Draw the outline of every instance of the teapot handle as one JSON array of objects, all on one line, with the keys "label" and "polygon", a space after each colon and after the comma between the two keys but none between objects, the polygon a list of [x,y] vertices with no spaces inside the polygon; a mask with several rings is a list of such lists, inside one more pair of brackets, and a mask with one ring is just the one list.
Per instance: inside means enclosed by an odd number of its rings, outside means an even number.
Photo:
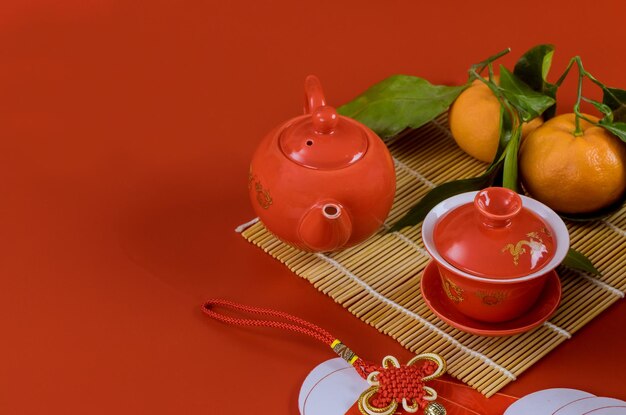
[{"label": "teapot handle", "polygon": [[320,81],[316,76],[312,75],[308,75],[305,80],[305,91],[304,110],[304,114],[311,114],[318,108],[326,105],[326,103]]}]

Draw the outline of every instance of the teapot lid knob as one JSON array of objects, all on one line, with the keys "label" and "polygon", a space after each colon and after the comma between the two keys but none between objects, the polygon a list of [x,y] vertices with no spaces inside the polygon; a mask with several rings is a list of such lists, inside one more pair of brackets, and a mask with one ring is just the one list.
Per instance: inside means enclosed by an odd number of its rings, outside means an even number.
[{"label": "teapot lid knob", "polygon": [[328,106],[322,106],[314,110],[312,114],[312,122],[316,133],[321,134],[329,134],[333,132],[338,121],[338,115],[334,107]]},{"label": "teapot lid knob", "polygon": [[290,120],[278,129],[278,144],[283,154],[296,163],[309,168],[324,170],[338,169],[347,167],[363,158],[368,149],[370,139],[377,138],[366,127],[353,120],[339,115],[336,109],[326,103],[319,79],[310,74],[305,80],[304,115]]}]

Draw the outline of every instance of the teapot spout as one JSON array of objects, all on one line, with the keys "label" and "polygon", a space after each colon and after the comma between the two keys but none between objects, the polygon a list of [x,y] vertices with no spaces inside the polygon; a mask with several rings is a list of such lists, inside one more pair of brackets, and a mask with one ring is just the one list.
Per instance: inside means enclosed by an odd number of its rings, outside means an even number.
[{"label": "teapot spout", "polygon": [[306,212],[301,221],[299,227],[299,235],[302,242],[307,250],[317,252],[325,252],[339,250],[347,243],[352,233],[352,224],[349,216],[345,208],[335,201],[331,201],[327,200],[312,207]]}]

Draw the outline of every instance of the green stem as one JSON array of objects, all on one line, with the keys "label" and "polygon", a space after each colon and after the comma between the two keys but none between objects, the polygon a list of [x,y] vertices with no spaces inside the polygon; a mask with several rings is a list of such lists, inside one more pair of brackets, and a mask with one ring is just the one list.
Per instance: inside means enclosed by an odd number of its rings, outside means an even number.
[{"label": "green stem", "polygon": [[469,69],[470,75],[470,80],[472,80],[472,73],[479,75],[476,77],[480,77],[480,74],[489,64],[503,56],[509,53],[512,49],[508,48],[501,51],[496,54],[491,56],[485,60],[475,64],[471,66],[470,71]]},{"label": "green stem", "polygon": [[604,89],[607,87],[595,78],[595,77],[585,70],[585,74],[590,80],[601,88]]},{"label": "green stem", "polygon": [[584,120],[594,125],[599,125],[598,123],[590,119],[580,112],[580,101],[585,98],[582,95],[582,80],[585,76],[591,81],[598,86],[605,92],[617,99],[605,85],[599,81],[591,74],[584,69],[581,58],[577,56],[571,59],[562,75],[555,84],[559,88],[568,74],[574,63],[576,63],[579,71],[579,75],[577,97],[577,101],[574,107],[576,130],[575,128],[574,135],[578,136],[582,135],[582,130],[580,127],[580,119]]},{"label": "green stem", "polygon": [[598,126],[600,126],[600,124],[593,120],[585,116],[584,114],[580,113],[579,112],[578,117],[581,119],[586,121],[591,124]]},{"label": "green stem", "polygon": [[494,82],[494,75],[492,62],[491,61],[488,65],[488,69],[489,79],[491,82]]},{"label": "green stem", "polygon": [[580,124],[581,113],[580,115],[580,106],[582,95],[582,87],[583,79],[586,73],[583,67],[581,57],[577,56],[574,58],[577,64],[579,72],[577,92],[577,100],[574,106],[575,120],[575,125],[574,136],[578,137],[584,135]]},{"label": "green stem", "polygon": [[498,87],[491,79],[491,77],[487,80],[482,77],[479,72],[477,72],[475,68],[471,68],[469,72],[470,73],[470,77],[474,77],[474,78],[479,80],[489,87],[501,103],[505,100],[503,95]]},{"label": "green stem", "polygon": [[591,81],[603,90],[604,93],[607,94],[613,98],[614,100],[619,101],[619,97],[618,99],[614,94],[608,87],[598,80],[591,74],[589,72],[585,71],[585,76]]}]

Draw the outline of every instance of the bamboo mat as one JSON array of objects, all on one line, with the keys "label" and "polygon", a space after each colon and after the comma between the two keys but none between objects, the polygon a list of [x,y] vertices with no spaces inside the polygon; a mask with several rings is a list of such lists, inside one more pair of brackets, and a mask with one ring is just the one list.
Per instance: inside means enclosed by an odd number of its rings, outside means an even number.
[{"label": "bamboo mat", "polygon": [[[624,295],[626,288],[626,207],[604,220],[584,223],[568,223],[572,246],[586,254],[603,274],[600,278],[560,267],[558,271],[561,278],[563,295],[560,307],[550,320],[532,331],[508,337],[482,337],[461,332],[438,319],[427,307],[420,293],[421,273],[430,259],[423,247],[420,234],[421,224],[398,232],[385,234],[385,229],[358,246],[332,254],[310,253],[299,251],[281,242],[268,232],[260,222],[244,225],[243,237],[283,263],[292,271],[311,282],[317,289],[328,295],[359,318],[400,342],[406,348],[414,352],[435,352],[445,357],[448,364],[448,373],[487,396],[491,396],[560,344],[567,340],[583,326]],[[458,149],[450,135],[445,115],[419,129],[407,132],[395,138],[389,145],[396,166],[397,186],[396,198],[385,228],[396,221],[434,186],[453,179],[476,176],[485,169],[485,165],[471,158]]]}]

